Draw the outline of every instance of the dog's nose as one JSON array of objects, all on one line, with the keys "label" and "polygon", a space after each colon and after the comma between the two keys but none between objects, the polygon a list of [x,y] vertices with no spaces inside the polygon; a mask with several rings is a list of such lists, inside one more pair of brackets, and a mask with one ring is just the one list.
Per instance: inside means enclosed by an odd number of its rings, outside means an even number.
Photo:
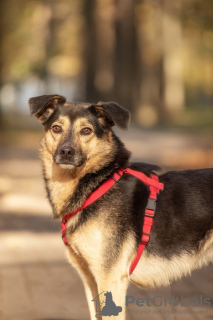
[{"label": "dog's nose", "polygon": [[73,155],[74,155],[75,151],[72,147],[68,146],[64,146],[62,147],[61,147],[59,151],[60,155],[65,157],[69,157]]}]

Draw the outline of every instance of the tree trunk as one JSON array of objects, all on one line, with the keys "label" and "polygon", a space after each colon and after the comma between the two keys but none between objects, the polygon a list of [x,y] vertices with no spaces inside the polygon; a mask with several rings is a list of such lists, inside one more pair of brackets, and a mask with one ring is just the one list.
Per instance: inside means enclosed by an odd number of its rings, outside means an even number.
[{"label": "tree trunk", "polygon": [[[5,2],[6,1],[2,0],[0,2],[0,12],[1,12],[3,16],[0,20],[0,90],[2,89],[3,83],[3,69],[2,71],[3,65],[3,51],[2,53],[3,45],[3,38],[5,30],[5,19],[4,17],[6,13],[5,12]],[[4,123],[3,118],[3,113],[2,109],[1,100],[0,101],[0,132],[3,127]]]},{"label": "tree trunk", "polygon": [[130,111],[134,111],[138,99],[139,87],[139,83],[138,79],[139,75],[138,65],[139,61],[138,55],[137,36],[134,20],[135,0],[116,0],[116,37],[115,78],[114,95],[117,101],[125,107],[129,109]]},{"label": "tree trunk", "polygon": [[94,0],[87,0],[85,9],[86,15],[86,49],[85,51],[86,55],[85,59],[86,63],[86,97],[88,101],[94,101],[103,100],[101,101],[113,100],[114,72],[113,73],[114,63],[114,45],[115,41],[114,18],[114,7],[112,1],[104,0],[99,2]]},{"label": "tree trunk", "polygon": [[164,116],[167,114],[167,116],[174,117],[178,113],[184,108],[184,96],[183,69],[181,58],[180,59],[181,53],[180,51],[182,46],[182,30],[181,21],[179,17],[180,11],[180,5],[177,1],[176,6],[168,0],[162,0],[162,41],[163,45],[162,50],[162,59],[161,80],[162,84],[161,97],[161,111]]},{"label": "tree trunk", "polygon": [[86,101],[92,102],[96,102],[96,98],[97,94],[95,86],[95,79],[96,65],[97,49],[97,45],[95,27],[95,19],[94,14],[96,1],[94,0],[85,0],[85,40],[86,44],[85,53],[85,58],[86,64],[85,62],[86,74],[86,87],[85,89]]}]

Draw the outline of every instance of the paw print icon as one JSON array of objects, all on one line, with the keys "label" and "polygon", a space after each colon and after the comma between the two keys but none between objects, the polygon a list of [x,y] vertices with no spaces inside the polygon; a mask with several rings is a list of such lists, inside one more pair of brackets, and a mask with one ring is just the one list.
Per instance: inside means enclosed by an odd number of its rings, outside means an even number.
[{"label": "paw print icon", "polygon": [[179,304],[179,300],[178,297],[171,296],[173,297],[170,297],[168,302],[169,304],[174,306],[174,307],[178,305]]}]

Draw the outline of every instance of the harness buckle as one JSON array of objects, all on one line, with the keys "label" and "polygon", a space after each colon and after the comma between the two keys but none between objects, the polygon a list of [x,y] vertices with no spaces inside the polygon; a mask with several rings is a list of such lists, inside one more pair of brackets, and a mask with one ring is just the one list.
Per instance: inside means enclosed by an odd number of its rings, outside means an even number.
[{"label": "harness buckle", "polygon": [[148,214],[146,213],[144,214],[147,218],[148,217],[154,218],[154,211],[152,216],[152,214]]},{"label": "harness buckle", "polygon": [[[117,171],[115,171],[115,172],[111,178],[117,183],[117,181],[118,183],[121,178],[123,176]],[[114,177],[115,173],[119,175],[119,178],[117,179]]]},{"label": "harness buckle", "polygon": [[150,198],[148,198],[147,205],[146,204],[146,209],[152,210],[155,211],[156,207],[156,199]]},{"label": "harness buckle", "polygon": [[140,241],[140,244],[147,245],[148,242]]}]

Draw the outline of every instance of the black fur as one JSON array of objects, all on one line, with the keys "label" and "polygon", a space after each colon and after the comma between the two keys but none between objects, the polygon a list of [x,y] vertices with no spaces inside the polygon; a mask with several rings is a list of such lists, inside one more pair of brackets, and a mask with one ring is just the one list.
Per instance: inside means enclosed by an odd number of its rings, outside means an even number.
[{"label": "black fur", "polygon": [[103,102],[99,102],[97,105],[93,105],[89,108],[92,113],[97,117],[103,117],[107,120],[111,127],[112,126],[116,124],[119,127],[124,130],[127,130],[128,128],[129,123],[130,119],[130,112],[119,105],[113,102],[107,102],[109,103]]},{"label": "black fur", "polygon": [[174,255],[179,255],[183,250],[190,252],[196,251],[200,246],[205,238],[213,227],[213,169],[201,169],[199,170],[189,170],[168,172],[160,176],[160,181],[164,183],[165,187],[163,192],[160,193],[157,203],[157,208],[153,226],[150,241],[146,249],[162,256],[170,259]]},{"label": "black fur", "polygon": [[[160,182],[164,183],[165,187],[164,191],[158,196],[156,212],[149,242],[146,248],[147,252],[169,259],[180,254],[184,251],[192,252],[196,252],[202,244],[202,242],[213,228],[213,169],[204,169],[202,170],[190,170],[174,172],[167,172],[159,177]],[[130,229],[136,236],[137,241],[136,248],[139,243],[141,236],[144,214],[149,192],[147,187],[138,179],[125,173],[121,180],[115,185],[101,198],[82,211],[79,221],[75,228],[77,228],[93,216],[98,215],[99,208],[109,206],[109,211],[106,220],[113,220],[113,224],[117,226],[110,236],[106,244],[104,259],[103,263],[106,269],[110,270],[110,266],[115,262],[116,256],[112,257],[111,252],[119,252],[127,233]],[[86,176],[79,182],[79,186],[72,198],[79,201],[91,192],[109,177],[110,171],[105,168],[95,174]],[[129,168],[140,171],[148,175],[154,170],[156,170],[156,166],[132,163]],[[65,206],[64,213],[69,212],[68,207]],[[70,229],[68,232],[75,231]]]},{"label": "black fur", "polygon": [[67,100],[62,96],[52,94],[54,95],[46,95],[35,97],[33,97],[29,99],[29,103],[31,115],[37,116],[38,117],[43,113],[45,108],[53,108],[59,103],[63,103]]}]

